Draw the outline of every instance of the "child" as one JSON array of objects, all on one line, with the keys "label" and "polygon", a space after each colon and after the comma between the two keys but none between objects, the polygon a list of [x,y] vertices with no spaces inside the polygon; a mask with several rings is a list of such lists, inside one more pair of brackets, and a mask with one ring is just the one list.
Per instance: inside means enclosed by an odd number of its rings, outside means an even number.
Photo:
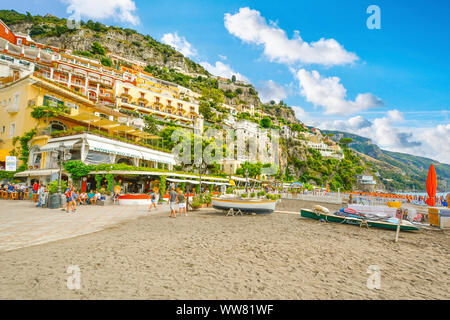
[{"label": "child", "polygon": [[185,198],[182,190],[179,190],[178,193],[177,199],[179,211],[180,216],[182,216],[183,211],[186,217],[186,207]]},{"label": "child", "polygon": [[154,207],[156,211],[156,203],[157,199],[156,192],[155,190],[151,190],[151,202],[150,206],[148,210],[150,212],[152,207]]},{"label": "child", "polygon": [[116,201],[117,201],[120,206],[119,193],[121,191],[117,190],[116,191],[113,196],[113,205],[114,205]]}]

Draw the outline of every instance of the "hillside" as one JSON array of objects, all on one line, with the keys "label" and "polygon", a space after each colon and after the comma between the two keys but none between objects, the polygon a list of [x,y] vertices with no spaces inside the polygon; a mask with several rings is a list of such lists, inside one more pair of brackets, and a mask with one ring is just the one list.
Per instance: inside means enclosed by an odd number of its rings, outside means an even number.
[{"label": "hillside", "polygon": [[113,52],[118,55],[131,59],[139,60],[151,65],[156,65],[194,76],[201,75],[209,75],[209,73],[201,66],[183,55],[170,46],[159,42],[154,39],[149,35],[143,35],[131,29],[125,29],[113,26],[107,26],[98,22],[94,22],[90,20],[86,22],[81,21],[79,29],[68,29],[66,19],[48,15],[43,16],[19,13],[13,10],[0,10],[0,19],[10,26],[13,31],[28,34],[36,41],[65,49],[69,49],[75,52],[84,53],[89,52],[94,42],[100,42],[107,52]]},{"label": "hillside", "polygon": [[424,191],[429,166],[434,163],[438,180],[438,189],[441,191],[447,191],[450,184],[450,165],[439,163],[439,162],[428,158],[384,150],[372,143],[370,139],[359,136],[354,134],[336,131],[331,131],[323,130],[323,134],[333,134],[332,139],[338,141],[342,138],[350,138],[354,141],[348,145],[349,147],[365,155],[377,160],[377,162],[373,162],[375,168],[379,170],[383,183],[387,189],[392,190],[398,189]]}]

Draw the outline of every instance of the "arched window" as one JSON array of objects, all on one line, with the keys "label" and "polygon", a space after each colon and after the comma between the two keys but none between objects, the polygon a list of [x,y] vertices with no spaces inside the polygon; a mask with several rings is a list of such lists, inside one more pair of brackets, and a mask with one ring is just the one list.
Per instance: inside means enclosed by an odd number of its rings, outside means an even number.
[{"label": "arched window", "polygon": [[50,130],[50,132],[57,131],[63,131],[67,130],[67,126],[63,123],[58,121],[52,120],[54,121],[51,121],[49,126]]},{"label": "arched window", "polygon": [[125,158],[121,158],[117,160],[117,163],[121,163],[129,165],[132,165],[132,163],[129,159]]}]

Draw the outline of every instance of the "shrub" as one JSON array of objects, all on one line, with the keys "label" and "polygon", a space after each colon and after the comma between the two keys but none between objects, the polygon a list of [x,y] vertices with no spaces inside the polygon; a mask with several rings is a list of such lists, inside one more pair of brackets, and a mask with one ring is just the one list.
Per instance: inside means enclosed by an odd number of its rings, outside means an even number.
[{"label": "shrub", "polygon": [[[58,180],[54,180],[48,184],[48,189],[50,194],[54,194],[58,192],[58,187],[59,183]],[[61,191],[64,192],[64,191],[67,187],[67,183],[65,180],[61,180]]]}]

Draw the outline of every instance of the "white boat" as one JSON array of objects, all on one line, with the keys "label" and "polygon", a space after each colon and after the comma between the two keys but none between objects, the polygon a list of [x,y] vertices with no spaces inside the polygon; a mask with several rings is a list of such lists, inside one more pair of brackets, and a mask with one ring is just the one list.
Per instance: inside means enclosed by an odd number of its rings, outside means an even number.
[{"label": "white boat", "polygon": [[212,200],[212,207],[219,210],[228,210],[232,209],[236,211],[240,210],[241,212],[252,213],[272,213],[275,209],[276,204],[276,200],[245,199],[234,197],[228,197],[222,198],[214,197],[210,200]]}]

